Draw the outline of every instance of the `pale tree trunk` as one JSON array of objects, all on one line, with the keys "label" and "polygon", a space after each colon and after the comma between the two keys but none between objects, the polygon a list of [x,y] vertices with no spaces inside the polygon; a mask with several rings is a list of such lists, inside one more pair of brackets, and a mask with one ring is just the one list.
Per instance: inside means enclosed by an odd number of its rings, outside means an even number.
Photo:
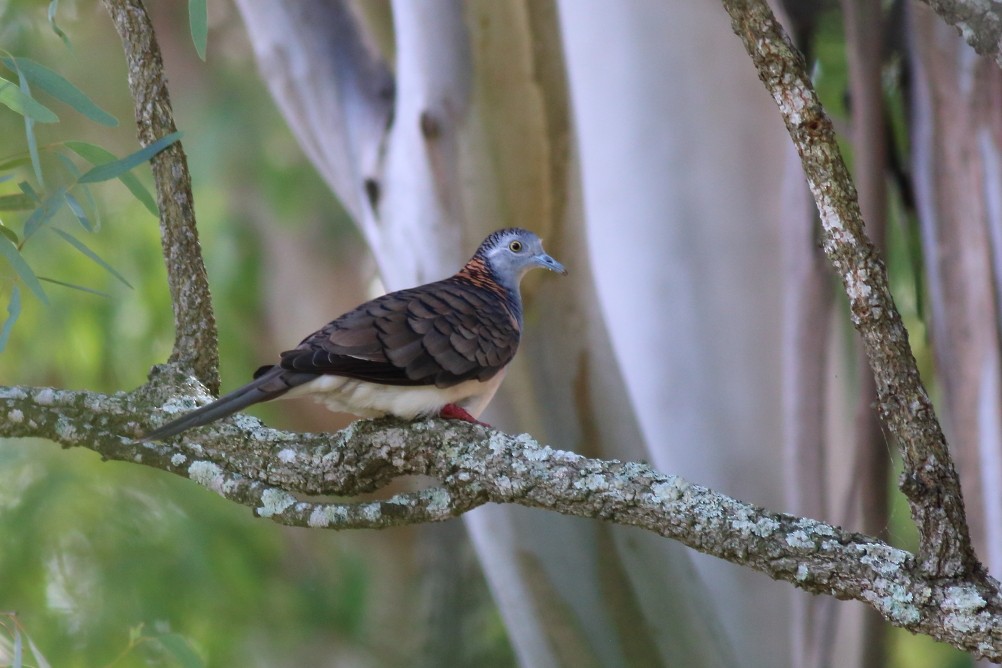
[{"label": "pale tree trunk", "polygon": [[[572,268],[573,278],[565,281],[533,279],[525,287],[527,313],[523,347],[488,418],[502,428],[527,430],[558,447],[604,456],[638,460],[648,457],[607,337],[590,276],[575,148],[556,10],[550,3],[394,3],[395,82],[374,48],[379,34],[351,4],[239,2],[263,75],[308,155],[357,221],[375,255],[388,288],[398,288],[452,273],[489,229],[516,224],[531,227],[546,237],[548,249]],[[527,665],[645,665],[666,662],[697,666],[734,663],[683,548],[619,527],[592,524],[518,508],[492,506],[469,514],[466,520],[520,660]]]},{"label": "pale tree trunk", "polygon": [[[687,475],[757,503],[784,507],[781,467],[781,328],[783,269],[775,259],[780,253],[781,188],[788,144],[782,124],[720,7],[710,3],[589,2],[571,0],[560,5],[582,158],[588,236],[602,309],[650,450],[647,455],[657,467]],[[697,567],[709,586],[729,637],[744,665],[789,665],[789,596],[770,583],[713,560],[696,558]],[[798,221],[809,227],[808,215]]]},{"label": "pale tree trunk", "polygon": [[[785,205],[779,221],[783,231],[781,243],[784,275],[782,333],[782,405],[786,506],[790,512],[812,517],[826,517],[830,509],[828,472],[826,457],[829,435],[826,425],[833,424],[833,402],[828,392],[841,390],[841,386],[831,387],[830,369],[843,361],[830,359],[829,349],[839,337],[830,335],[835,322],[832,316],[832,280],[824,258],[817,246],[816,208],[804,180],[799,158],[791,146],[788,151],[782,195]],[[793,612],[789,634],[792,665],[810,667],[818,664],[824,639],[824,615],[829,614],[827,603],[823,599],[803,597],[799,592],[789,592]]]},{"label": "pale tree trunk", "polygon": [[913,165],[929,295],[931,336],[942,397],[945,426],[963,485],[969,523],[978,554],[993,575],[1002,574],[1002,394],[999,350],[1000,282],[1002,275],[1002,110],[1002,73],[992,60],[976,55],[960,36],[924,6],[912,4],[909,29],[912,70],[912,127]]},{"label": "pale tree trunk", "polygon": [[[849,77],[849,108],[854,178],[868,236],[882,255],[886,246],[888,161],[885,131],[886,117],[882,76],[885,27],[882,4],[868,0],[841,0]],[[838,506],[844,513],[837,521],[883,539],[888,538],[890,453],[875,406],[877,399],[874,379],[858,337],[853,336],[856,359],[855,389],[856,401],[853,415],[843,423],[852,425],[854,454],[848,467],[849,477],[842,486],[848,493]],[[841,606],[836,613],[831,601],[826,601],[833,614],[843,618],[839,626],[843,634],[857,633],[855,641],[836,645],[845,648],[838,656],[837,665],[881,666],[886,663],[886,624],[878,615],[859,606]],[[836,646],[832,641],[818,665],[830,665]],[[834,642],[836,634],[829,632],[823,636]],[[841,449],[837,447],[832,449],[834,461]]]}]

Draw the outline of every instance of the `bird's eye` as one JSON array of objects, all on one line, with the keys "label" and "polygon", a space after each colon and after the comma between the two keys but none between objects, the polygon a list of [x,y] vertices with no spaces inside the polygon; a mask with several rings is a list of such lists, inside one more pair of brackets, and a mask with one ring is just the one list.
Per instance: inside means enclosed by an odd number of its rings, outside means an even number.
[{"label": "bird's eye", "polygon": [[509,249],[513,252],[517,253],[522,251],[523,247],[523,243],[517,240],[512,240],[509,245]]}]

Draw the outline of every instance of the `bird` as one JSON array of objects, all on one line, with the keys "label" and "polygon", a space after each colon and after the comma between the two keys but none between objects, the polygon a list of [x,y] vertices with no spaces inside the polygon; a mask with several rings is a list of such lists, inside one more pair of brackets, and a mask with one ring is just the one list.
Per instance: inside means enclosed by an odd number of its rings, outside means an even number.
[{"label": "bird", "polygon": [[489,234],[469,261],[452,277],[377,297],[334,319],[302,340],[297,347],[281,353],[279,362],[258,368],[251,382],[144,435],[138,442],[162,440],[231,415],[250,405],[283,397],[311,396],[331,410],[369,418],[391,415],[408,420],[437,416],[482,424],[478,418],[495,394],[518,348],[523,322],[520,281],[529,270],[537,267],[566,275],[565,267],[544,251],[541,239],[533,232],[519,228],[505,228]]}]

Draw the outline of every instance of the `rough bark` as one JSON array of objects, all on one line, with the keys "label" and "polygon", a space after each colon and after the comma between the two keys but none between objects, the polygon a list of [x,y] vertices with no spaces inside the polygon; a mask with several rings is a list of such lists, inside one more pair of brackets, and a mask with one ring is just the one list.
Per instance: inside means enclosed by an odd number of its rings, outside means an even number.
[{"label": "rough bark", "polygon": [[916,367],[903,323],[890,294],[884,264],[865,234],[856,192],[836,143],[834,130],[814,91],[801,54],[793,46],[768,6],[761,0],[723,0],[734,29],[743,42],[761,77],[780,109],[789,132],[801,156],[807,179],[820,213],[823,231],[822,245],[848,295],[852,321],[860,335],[876,381],[879,414],[899,445],[905,466],[901,485],[920,535],[919,565],[926,573],[943,577],[956,577],[979,573],[983,570],[975,556],[968,531],[960,485],[942,431]]},{"label": "rough bark", "polygon": [[[189,370],[215,394],[219,391],[217,332],[206,272],[199,245],[189,171],[181,144],[174,143],[151,160],[160,214],[161,238],[174,314],[175,342],[169,361]],[[133,96],[139,142],[145,146],[176,131],[162,59],[150,18],[141,0],[104,0],[105,7],[111,16],[123,44],[127,61],[129,86]]]},{"label": "rough bark", "polygon": [[[113,395],[15,386],[0,388],[0,437],[42,437],[68,447],[87,447],[109,459],[152,466],[185,477],[273,521],[292,526],[339,529],[388,527],[449,519],[485,503],[511,503],[644,529],[711,555],[744,565],[810,592],[866,602],[892,624],[921,633],[995,661],[1002,660],[1002,605],[997,582],[989,579],[964,580],[929,577],[915,556],[878,540],[822,522],[764,510],[638,463],[594,459],[544,446],[525,434],[514,436],[455,421],[400,422],[395,420],[359,421],[337,434],[293,434],[269,429],[248,415],[206,428],[170,444],[133,442],[144,426],[134,416],[148,414],[151,397],[146,391]],[[324,503],[299,497],[350,496],[378,489],[399,475],[426,474],[439,480],[433,487],[380,500],[355,503]],[[188,399],[164,404],[167,414],[192,408]]]},{"label": "rough bark", "polygon": [[993,57],[998,66],[1002,66],[1002,7],[996,2],[985,2],[981,0],[922,0],[927,4],[948,23],[956,27],[958,32],[971,47],[979,54]]}]

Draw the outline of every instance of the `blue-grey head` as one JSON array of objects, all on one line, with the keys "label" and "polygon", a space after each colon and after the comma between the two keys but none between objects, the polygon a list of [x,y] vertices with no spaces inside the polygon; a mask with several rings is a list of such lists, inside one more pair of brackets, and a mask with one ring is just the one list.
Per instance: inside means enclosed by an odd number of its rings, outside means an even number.
[{"label": "blue-grey head", "polygon": [[507,228],[496,231],[487,237],[478,250],[475,256],[483,259],[499,282],[517,294],[520,281],[528,270],[538,267],[546,269],[562,274],[568,274],[563,265],[547,254],[543,248],[541,239],[533,232],[519,228]]}]

